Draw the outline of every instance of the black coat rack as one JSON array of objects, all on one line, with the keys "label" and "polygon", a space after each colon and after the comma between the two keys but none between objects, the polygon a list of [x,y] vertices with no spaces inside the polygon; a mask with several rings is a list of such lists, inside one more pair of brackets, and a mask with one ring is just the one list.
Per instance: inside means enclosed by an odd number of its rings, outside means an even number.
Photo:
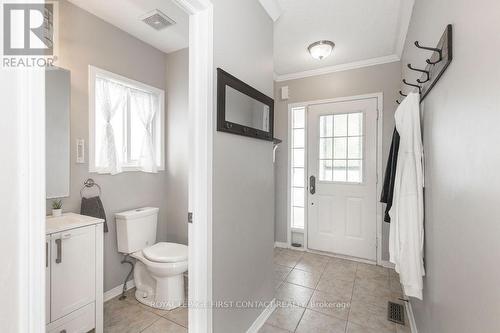
[{"label": "black coat rack", "polygon": [[[411,64],[408,64],[408,69],[421,73],[421,76],[416,83],[410,83],[403,79],[403,83],[409,87],[418,89],[421,96],[420,101],[422,102],[434,87],[448,67],[453,59],[452,44],[452,26],[450,23],[446,28],[436,47],[429,47],[421,46],[417,40],[414,44],[417,48],[432,52],[431,56],[426,61],[427,65],[425,69],[414,68]],[[398,91],[402,97],[408,96],[401,91]],[[400,104],[399,100],[395,101]]]}]

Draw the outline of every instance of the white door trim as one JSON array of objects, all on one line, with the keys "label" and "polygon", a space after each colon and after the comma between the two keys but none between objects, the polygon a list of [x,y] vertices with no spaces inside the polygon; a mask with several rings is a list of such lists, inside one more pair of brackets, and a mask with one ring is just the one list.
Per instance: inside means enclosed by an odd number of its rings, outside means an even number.
[{"label": "white door trim", "polygon": [[[288,142],[291,142],[291,112],[292,108],[305,107],[307,112],[309,106],[319,104],[334,103],[359,100],[377,98],[377,187],[377,194],[381,193],[383,184],[382,157],[383,112],[383,92],[377,93],[349,96],[330,99],[315,100],[288,104]],[[287,245],[291,247],[291,238],[292,234],[290,210],[291,204],[290,188],[291,180],[291,157],[289,152],[287,170],[288,175],[287,186]],[[383,263],[381,256],[382,242],[382,221],[383,212],[381,203],[377,202],[377,216],[376,220],[377,226],[377,252],[376,257],[378,266]],[[307,215],[307,208],[306,206],[304,229],[304,249],[308,252],[307,235],[308,226]],[[307,147],[307,116],[306,117],[306,123],[305,146]],[[309,174],[308,173],[307,157],[305,163],[305,175]],[[306,191],[306,197],[310,193]],[[306,157],[307,155],[307,149],[306,147]],[[307,201],[307,197],[305,199]]]},{"label": "white door trim", "polygon": [[2,282],[3,294],[15,298],[0,306],[0,311],[3,315],[0,321],[0,331],[15,331],[32,333],[45,332],[45,126],[45,71],[38,69],[0,69],[2,77],[2,90],[5,95],[2,101],[2,115],[6,120],[11,130],[1,132],[0,136],[5,148],[1,150],[6,162],[2,167],[2,183],[5,187],[1,191],[1,209],[4,214],[3,235],[0,240],[2,251],[13,255],[4,263],[5,269],[0,278]]},{"label": "white door trim", "polygon": [[[10,74],[18,83],[16,101],[11,103],[15,107],[9,111],[18,113],[17,134],[17,146],[10,147],[18,150],[18,160],[11,162],[18,166],[18,186],[13,197],[4,204],[13,203],[6,211],[16,210],[15,219],[17,226],[16,247],[5,250],[18,252],[17,288],[19,297],[16,301],[17,309],[9,312],[13,317],[3,318],[0,327],[17,327],[19,331],[33,333],[45,331],[45,253],[44,249],[45,237],[45,131],[44,72],[19,70]],[[191,332],[212,332],[212,311],[210,307],[212,296],[211,266],[212,260],[212,214],[211,210],[212,176],[213,95],[213,8],[210,0],[175,0],[190,16],[190,42],[189,115],[192,137],[190,137],[190,158],[197,167],[190,169],[190,191],[189,206],[195,217],[195,223],[189,226],[189,270],[191,274],[189,281],[190,297],[201,304],[193,311],[189,311],[189,326]],[[3,141],[8,142],[9,138],[5,137]]]},{"label": "white door trim", "polygon": [[190,305],[188,317],[189,332],[200,333],[212,333],[212,327],[212,183],[213,125],[214,102],[213,75],[214,70],[213,61],[213,6],[210,0],[174,0],[189,16],[189,134],[189,195],[189,212],[193,212],[193,223],[188,225],[189,253],[189,297]]}]

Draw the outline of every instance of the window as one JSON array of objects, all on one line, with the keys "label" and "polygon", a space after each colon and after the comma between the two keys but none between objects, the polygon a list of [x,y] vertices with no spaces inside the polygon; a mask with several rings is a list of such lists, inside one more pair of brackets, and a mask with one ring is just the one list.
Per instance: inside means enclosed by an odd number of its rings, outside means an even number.
[{"label": "window", "polygon": [[125,171],[141,171],[154,173],[164,169],[164,91],[89,65],[89,111],[90,118],[89,125],[90,129],[89,146],[89,167],[91,172],[115,174]]},{"label": "window", "polygon": [[305,201],[305,128],[305,107],[291,108],[291,111],[291,178],[290,196],[291,200],[291,226],[295,229],[304,229]]},{"label": "window", "polygon": [[319,165],[319,181],[359,183],[363,181],[363,112],[355,112],[357,113],[340,114],[320,116]]}]

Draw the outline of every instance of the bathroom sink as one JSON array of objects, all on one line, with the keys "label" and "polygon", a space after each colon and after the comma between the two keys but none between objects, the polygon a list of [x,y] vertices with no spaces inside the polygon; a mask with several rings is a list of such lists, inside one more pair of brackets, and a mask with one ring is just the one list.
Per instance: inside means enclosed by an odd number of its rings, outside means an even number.
[{"label": "bathroom sink", "polygon": [[92,217],[82,215],[74,213],[66,213],[58,217],[46,216],[46,234],[50,234],[62,231],[81,227],[94,224],[103,223],[105,220]]}]

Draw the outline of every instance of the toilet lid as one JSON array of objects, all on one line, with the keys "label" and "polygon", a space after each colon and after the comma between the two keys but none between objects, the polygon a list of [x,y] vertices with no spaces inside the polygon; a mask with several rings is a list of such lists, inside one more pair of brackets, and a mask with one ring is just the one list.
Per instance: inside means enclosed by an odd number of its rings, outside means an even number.
[{"label": "toilet lid", "polygon": [[170,263],[177,262],[186,261],[188,257],[188,247],[185,245],[173,243],[163,242],[159,242],[143,250],[143,255],[149,260],[156,262]]}]

